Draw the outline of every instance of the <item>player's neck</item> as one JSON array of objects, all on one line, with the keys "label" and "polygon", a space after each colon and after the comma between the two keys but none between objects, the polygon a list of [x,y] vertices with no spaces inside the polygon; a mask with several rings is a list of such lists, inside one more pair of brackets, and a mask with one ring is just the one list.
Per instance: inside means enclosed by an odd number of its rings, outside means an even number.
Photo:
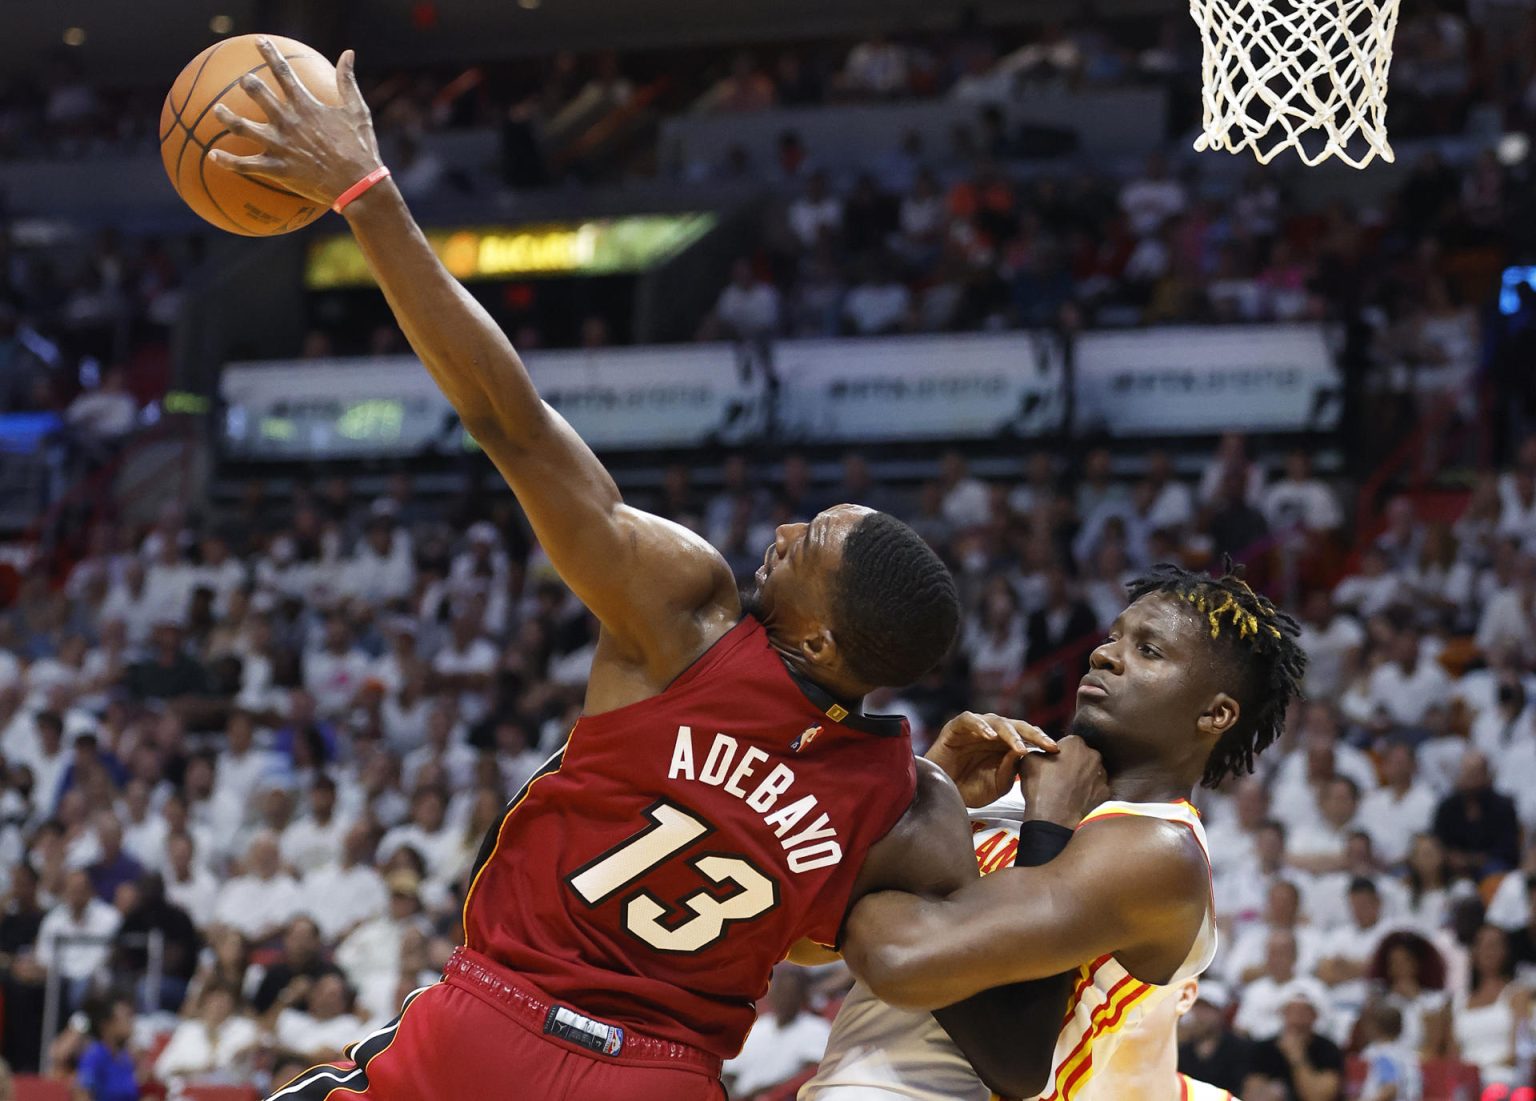
[{"label": "player's neck", "polygon": [[1155,762],[1142,765],[1134,765],[1120,769],[1110,779],[1111,797],[1118,801],[1138,803],[1175,802],[1188,799],[1194,785],[1188,779],[1171,773],[1165,765]]},{"label": "player's neck", "polygon": [[770,636],[770,644],[791,672],[803,681],[808,681],[853,713],[862,711],[862,699],[871,689],[854,678],[839,675],[835,672],[816,667],[797,650],[780,644]]}]

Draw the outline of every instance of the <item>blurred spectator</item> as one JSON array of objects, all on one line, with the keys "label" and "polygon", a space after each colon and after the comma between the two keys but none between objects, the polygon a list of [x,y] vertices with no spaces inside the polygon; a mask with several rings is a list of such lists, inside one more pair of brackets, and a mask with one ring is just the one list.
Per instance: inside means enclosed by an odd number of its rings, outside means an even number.
[{"label": "blurred spectator", "polygon": [[738,259],[732,267],[732,280],[721,293],[715,307],[713,319],[722,335],[742,341],[754,341],[774,336],[780,328],[781,306],[779,293],[772,284],[757,277],[748,259]]},{"label": "blurred spectator", "polygon": [[215,920],[238,929],[252,944],[263,944],[277,939],[293,917],[304,905],[297,883],[281,869],[278,838],[269,833],[259,833],[250,841],[245,854],[246,872],[225,882],[220,889],[215,907]]},{"label": "blurred spectator", "polygon": [[1403,1029],[1402,1015],[1398,1009],[1388,1004],[1374,1003],[1367,1007],[1361,1019],[1361,1039],[1365,1045],[1359,1056],[1368,1070],[1359,1094],[1361,1101],[1419,1101],[1422,1097],[1422,1082],[1416,1052],[1402,1041]]},{"label": "blurred spectator", "polygon": [[863,277],[849,289],[843,304],[843,313],[853,334],[862,336],[885,335],[914,327],[913,300],[909,288],[897,278],[888,264],[870,260],[865,266]]},{"label": "blurred spectator", "polygon": [[810,1011],[809,1000],[810,976],[808,970],[792,965],[782,965],[775,971],[768,995],[769,1010],[758,1019],[741,1052],[725,1064],[723,1076],[734,1096],[750,1099],[791,1080],[804,1071],[814,1068],[821,1058],[831,1031],[830,1021]]},{"label": "blurred spectator", "polygon": [[1454,792],[1443,800],[1436,810],[1433,825],[1434,834],[1444,845],[1453,868],[1459,872],[1477,877],[1499,871],[1506,871],[1518,865],[1519,828],[1512,799],[1493,790],[1487,757],[1475,750],[1468,750],[1464,756]]},{"label": "blurred spectator", "polygon": [[1382,785],[1369,791],[1361,801],[1358,822],[1371,838],[1378,856],[1388,866],[1398,865],[1406,859],[1412,838],[1426,830],[1437,808],[1437,801],[1432,791],[1416,778],[1417,761],[1412,747],[1405,742],[1395,741],[1386,746],[1382,759]]},{"label": "blurred spectator", "polygon": [[789,205],[787,213],[788,226],[802,248],[812,249],[825,240],[834,239],[841,233],[843,222],[843,205],[840,199],[831,194],[827,174],[817,170],[809,178],[804,194]]},{"label": "blurred spectator", "polygon": [[113,995],[93,1003],[88,1012],[92,1041],[81,1056],[76,1077],[77,1086],[93,1101],[136,1101],[140,1096],[140,1071],[136,1057],[129,1045],[134,1033],[135,1015],[132,999]]},{"label": "blurred spectator", "polygon": [[1166,160],[1160,154],[1148,158],[1143,176],[1126,183],[1120,192],[1119,205],[1126,215],[1132,232],[1144,239],[1156,234],[1169,220],[1183,213],[1188,205],[1188,193],[1183,184],[1169,175]]},{"label": "blurred spectator", "polygon": [[274,1005],[277,1010],[274,1029],[279,1046],[315,1063],[333,1060],[341,1056],[343,1048],[364,1038],[364,1021],[353,1012],[353,995],[340,974],[332,973],[317,978],[311,987],[304,988],[308,1009],[294,1008],[300,997],[290,985]]},{"label": "blurred spectator", "polygon": [[883,34],[878,34],[856,45],[849,54],[841,75],[840,85],[850,95],[889,98],[906,93],[908,85],[910,56],[907,49]]},{"label": "blurred spectator", "polygon": [[751,112],[765,110],[775,105],[777,90],[773,81],[760,70],[750,54],[743,52],[736,55],[732,61],[730,74],[722,79],[695,104],[696,111]]},{"label": "blurred spectator", "polygon": [[314,920],[306,916],[299,916],[289,922],[282,938],[282,957],[265,968],[265,972],[250,999],[252,1007],[257,1014],[264,1014],[281,999],[285,1005],[303,1009],[308,1003],[308,994],[317,980],[327,974],[340,974],[339,969],[324,959],[319,928]]},{"label": "blurred spectator", "polygon": [[260,1039],[256,1023],[238,1012],[241,1002],[239,989],[214,981],[203,988],[194,1016],[181,1020],[154,1063],[155,1075],[162,1080],[197,1079],[231,1074],[246,1062]]},{"label": "blurred spectator", "polygon": [[1231,1092],[1241,1089],[1251,1062],[1250,1044],[1230,1030],[1227,1017],[1233,1001],[1228,988],[1217,980],[1201,978],[1195,1004],[1178,1022],[1178,1067],[1181,1074]]},{"label": "blurred spectator", "polygon": [[111,938],[116,934],[121,923],[121,916],[115,908],[96,896],[87,872],[77,869],[69,872],[64,880],[62,900],[42,919],[37,936],[38,957],[45,969],[56,969],[65,981],[72,1003],[77,1005],[92,978],[105,968],[109,960]]},{"label": "blurred spectator", "polygon": [[1236,1031],[1251,1039],[1267,1039],[1276,1035],[1282,1028],[1285,1005],[1298,972],[1298,946],[1296,932],[1286,928],[1275,928],[1265,934],[1262,964],[1256,977],[1244,979],[1239,976],[1232,976],[1234,982],[1240,982],[1244,993],[1232,1026]]},{"label": "blurred spectator", "polygon": [[1250,1098],[1270,1096],[1269,1090],[1277,1086],[1283,1091],[1277,1096],[1294,1101],[1339,1101],[1343,1096],[1344,1057],[1339,1047],[1320,1033],[1318,1027],[1327,1010],[1328,1002],[1325,991],[1314,979],[1299,979],[1288,985],[1281,996],[1282,1026],[1278,1034],[1257,1044],[1252,1055],[1252,1070],[1243,1088],[1243,1095]]},{"label": "blurred spectator", "polygon": [[1476,1066],[1484,1084],[1515,1085],[1519,1076],[1518,1032],[1530,1013],[1530,993],[1513,983],[1513,962],[1509,951],[1507,935],[1495,926],[1483,925],[1477,932],[1471,946],[1470,983],[1465,993],[1457,992],[1452,1003],[1452,1032],[1457,1056]]},{"label": "blurred spectator", "polygon": [[1449,996],[1444,956],[1420,933],[1399,930],[1389,933],[1376,948],[1368,976],[1379,991],[1381,1004],[1393,1007],[1399,1014],[1402,1044],[1410,1051],[1433,1055],[1443,1050],[1448,1040],[1445,1032],[1448,1021]]},{"label": "blurred spectator", "polygon": [[1267,488],[1264,494],[1262,510],[1270,527],[1277,529],[1300,527],[1313,533],[1331,533],[1342,526],[1343,518],[1337,501],[1329,488],[1312,474],[1310,457],[1304,451],[1293,451],[1287,456],[1284,476]]},{"label": "blurred spectator", "polygon": [[[123,910],[123,919],[119,929],[119,958],[121,968],[142,978],[138,985],[140,1005],[148,1009],[173,1012],[180,1008],[192,977],[202,941],[189,913],[166,899],[163,882],[158,875],[150,873],[119,893],[119,908]],[[151,958],[157,959],[158,988],[151,983]],[[159,937],[159,950],[151,950],[150,937]],[[126,897],[132,903],[123,909],[121,900]]]}]

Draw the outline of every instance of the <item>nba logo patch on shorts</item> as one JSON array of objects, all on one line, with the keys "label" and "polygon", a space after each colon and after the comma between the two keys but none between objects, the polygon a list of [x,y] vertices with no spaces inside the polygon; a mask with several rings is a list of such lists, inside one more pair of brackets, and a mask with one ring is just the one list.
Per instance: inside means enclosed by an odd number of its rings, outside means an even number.
[{"label": "nba logo patch on shorts", "polygon": [[596,1053],[608,1056],[617,1056],[622,1052],[624,1041],[624,1031],[622,1027],[595,1020],[564,1006],[552,1006],[546,1018],[544,1029],[545,1033]]}]

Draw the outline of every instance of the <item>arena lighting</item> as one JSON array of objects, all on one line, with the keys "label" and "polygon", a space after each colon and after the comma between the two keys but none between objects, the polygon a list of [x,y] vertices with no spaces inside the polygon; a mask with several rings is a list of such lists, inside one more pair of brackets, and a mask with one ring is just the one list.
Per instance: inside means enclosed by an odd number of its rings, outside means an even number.
[{"label": "arena lighting", "polygon": [[519,6],[526,10],[535,10],[540,7],[541,0],[518,0]]},{"label": "arena lighting", "polygon": [[212,33],[219,35],[227,35],[233,30],[234,24],[233,18],[226,14],[221,14],[211,17],[209,24],[209,28]]},{"label": "arena lighting", "polygon": [[1497,143],[1495,153],[1500,163],[1506,167],[1513,167],[1523,162],[1529,154],[1530,140],[1524,133],[1510,132],[1503,135]]},{"label": "arena lighting", "polygon": [[86,40],[86,33],[83,28],[76,26],[68,27],[63,33],[62,38],[65,44],[72,47],[78,47],[84,44]]},{"label": "arena lighting", "polygon": [[[614,218],[518,226],[481,226],[427,231],[428,242],[455,278],[466,280],[598,275],[643,272],[665,261],[705,236],[718,223],[718,216],[708,211],[677,214],[632,215]],[[311,290],[373,286],[373,281],[356,241],[349,235],[321,239],[309,246],[304,283]]]}]

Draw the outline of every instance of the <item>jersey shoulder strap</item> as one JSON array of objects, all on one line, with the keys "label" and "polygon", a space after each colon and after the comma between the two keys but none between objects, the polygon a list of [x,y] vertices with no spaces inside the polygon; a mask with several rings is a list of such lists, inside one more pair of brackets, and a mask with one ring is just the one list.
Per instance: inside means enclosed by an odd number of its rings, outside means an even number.
[{"label": "jersey shoulder strap", "polygon": [[1209,863],[1209,846],[1198,810],[1186,800],[1164,803],[1140,803],[1110,800],[1097,807],[1081,820],[1080,827],[1094,821],[1118,817],[1146,817],[1181,824],[1190,828]]}]

